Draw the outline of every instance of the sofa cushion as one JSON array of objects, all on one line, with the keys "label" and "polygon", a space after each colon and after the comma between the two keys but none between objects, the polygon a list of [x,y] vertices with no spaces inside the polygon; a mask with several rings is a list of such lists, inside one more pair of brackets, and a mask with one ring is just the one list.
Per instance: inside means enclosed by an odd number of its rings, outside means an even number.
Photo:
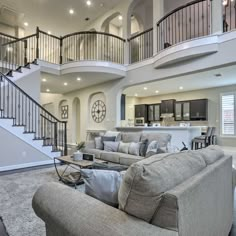
[{"label": "sofa cushion", "polygon": [[102,150],[96,149],[84,148],[83,150],[83,154],[84,153],[94,154],[95,156],[95,158],[100,159],[101,153],[105,152]]},{"label": "sofa cushion", "polygon": [[128,153],[132,155],[139,156],[140,147],[141,143],[140,142],[136,143],[135,142],[131,142],[129,146],[129,148]]},{"label": "sofa cushion", "polygon": [[190,152],[177,153],[169,154],[168,153],[155,155],[149,158],[147,158],[131,165],[127,171],[121,185],[119,192],[119,205],[120,209],[131,215],[144,220],[150,222],[161,201],[163,193],[171,189],[202,170],[206,167],[206,163],[199,153],[192,151]]},{"label": "sofa cushion", "polygon": [[118,151],[119,143],[120,142],[105,141],[104,142],[104,151],[109,152],[117,152]]},{"label": "sofa cushion", "polygon": [[125,133],[121,133],[121,140],[126,143],[134,142],[138,142],[140,141],[141,133],[142,132],[123,132]]},{"label": "sofa cushion", "polygon": [[152,132],[143,132],[141,136],[141,141],[142,141],[146,139],[148,139],[149,143],[152,141],[157,141],[160,148],[161,147],[167,147],[167,145],[171,140],[171,135],[166,133]]},{"label": "sofa cushion", "polygon": [[129,166],[138,161],[143,160],[143,157],[139,156],[138,156],[127,154],[120,153],[120,164],[123,165]]},{"label": "sofa cushion", "polygon": [[124,143],[121,141],[120,141],[118,149],[118,152],[123,153],[124,153],[128,154],[129,150],[130,143]]},{"label": "sofa cushion", "polygon": [[101,159],[105,161],[116,163],[120,163],[120,160],[119,153],[115,152],[107,152],[103,151],[100,156]]},{"label": "sofa cushion", "polygon": [[211,145],[206,148],[197,150],[197,152],[201,153],[207,165],[213,164],[215,162],[224,156],[224,152],[223,151],[219,146]]},{"label": "sofa cushion", "polygon": [[97,170],[85,169],[81,169],[80,171],[83,177],[85,184],[85,193],[109,205],[116,207],[118,206],[118,191],[120,187],[122,176],[119,172],[115,171],[105,170]]}]

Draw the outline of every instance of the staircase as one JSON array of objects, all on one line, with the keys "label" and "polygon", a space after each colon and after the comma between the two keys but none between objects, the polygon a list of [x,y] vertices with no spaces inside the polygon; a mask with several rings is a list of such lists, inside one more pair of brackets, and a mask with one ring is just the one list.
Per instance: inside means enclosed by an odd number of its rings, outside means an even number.
[{"label": "staircase", "polygon": [[[19,40],[11,41],[10,44],[4,45],[1,46],[0,87],[0,127],[6,130],[51,159],[63,155],[67,155],[67,123],[59,120],[45,109],[36,101],[16,84],[14,82],[33,72],[30,72],[38,69],[37,59],[30,63],[29,63],[26,56],[22,62],[22,51],[17,45],[23,41]],[[11,50],[6,50],[6,46],[8,49],[11,44]]]}]

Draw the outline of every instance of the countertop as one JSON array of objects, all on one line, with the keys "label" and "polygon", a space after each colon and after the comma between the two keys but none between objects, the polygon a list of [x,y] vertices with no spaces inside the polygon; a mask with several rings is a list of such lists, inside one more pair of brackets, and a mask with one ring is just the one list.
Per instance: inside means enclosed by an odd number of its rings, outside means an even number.
[{"label": "countertop", "polygon": [[135,130],[187,130],[198,129],[202,129],[202,126],[191,126],[187,127],[173,126],[160,126],[156,127],[150,126],[147,127],[143,126],[135,126],[131,127],[116,127],[117,130],[132,130],[130,129]]}]

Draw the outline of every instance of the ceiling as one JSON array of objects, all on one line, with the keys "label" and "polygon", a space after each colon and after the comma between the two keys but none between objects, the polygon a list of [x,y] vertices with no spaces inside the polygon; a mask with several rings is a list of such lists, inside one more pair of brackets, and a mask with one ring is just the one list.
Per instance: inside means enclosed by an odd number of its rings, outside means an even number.
[{"label": "ceiling", "polygon": [[[217,87],[226,86],[236,84],[236,65],[212,70],[211,70],[194,74],[182,76],[176,78],[148,83],[135,86],[125,89],[123,93],[129,96],[145,97],[152,96],[188,91]],[[221,76],[214,76],[221,73]],[[148,90],[143,90],[145,86]],[[179,88],[182,87],[182,89]],[[158,93],[155,92],[158,91]]]},{"label": "ceiling", "polygon": [[[26,29],[26,35],[33,33],[35,33],[36,27],[37,26],[44,31],[50,31],[54,34],[59,36],[74,32],[81,30],[89,25],[94,20],[116,6],[116,5],[120,4],[121,0],[91,0],[92,3],[91,6],[87,6],[86,0],[1,0],[0,5],[0,21],[14,26],[20,26]],[[74,10],[74,14],[70,16],[69,12],[70,8]],[[29,26],[25,27],[23,22],[28,22]],[[88,21],[84,21],[88,17],[91,19]]]},{"label": "ceiling", "polygon": [[[87,87],[92,86],[106,82],[116,79],[117,75],[114,75],[110,73],[102,73],[88,72],[72,73],[64,75],[58,76],[60,75],[55,75],[42,72],[41,73],[41,92],[43,93],[47,92],[47,89],[49,89],[51,94],[52,93],[62,94],[66,93],[81,89]],[[76,79],[78,78],[82,79],[79,81]],[[65,87],[64,83],[68,83]],[[43,79],[47,79],[44,82]]]}]

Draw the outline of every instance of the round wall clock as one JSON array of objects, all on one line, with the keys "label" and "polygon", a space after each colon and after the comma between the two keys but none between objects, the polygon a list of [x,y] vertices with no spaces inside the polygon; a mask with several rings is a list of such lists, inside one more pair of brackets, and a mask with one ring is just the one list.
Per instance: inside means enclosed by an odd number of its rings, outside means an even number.
[{"label": "round wall clock", "polygon": [[106,115],[106,106],[103,101],[99,100],[95,101],[92,107],[91,113],[93,120],[97,123],[101,123],[104,119]]}]

